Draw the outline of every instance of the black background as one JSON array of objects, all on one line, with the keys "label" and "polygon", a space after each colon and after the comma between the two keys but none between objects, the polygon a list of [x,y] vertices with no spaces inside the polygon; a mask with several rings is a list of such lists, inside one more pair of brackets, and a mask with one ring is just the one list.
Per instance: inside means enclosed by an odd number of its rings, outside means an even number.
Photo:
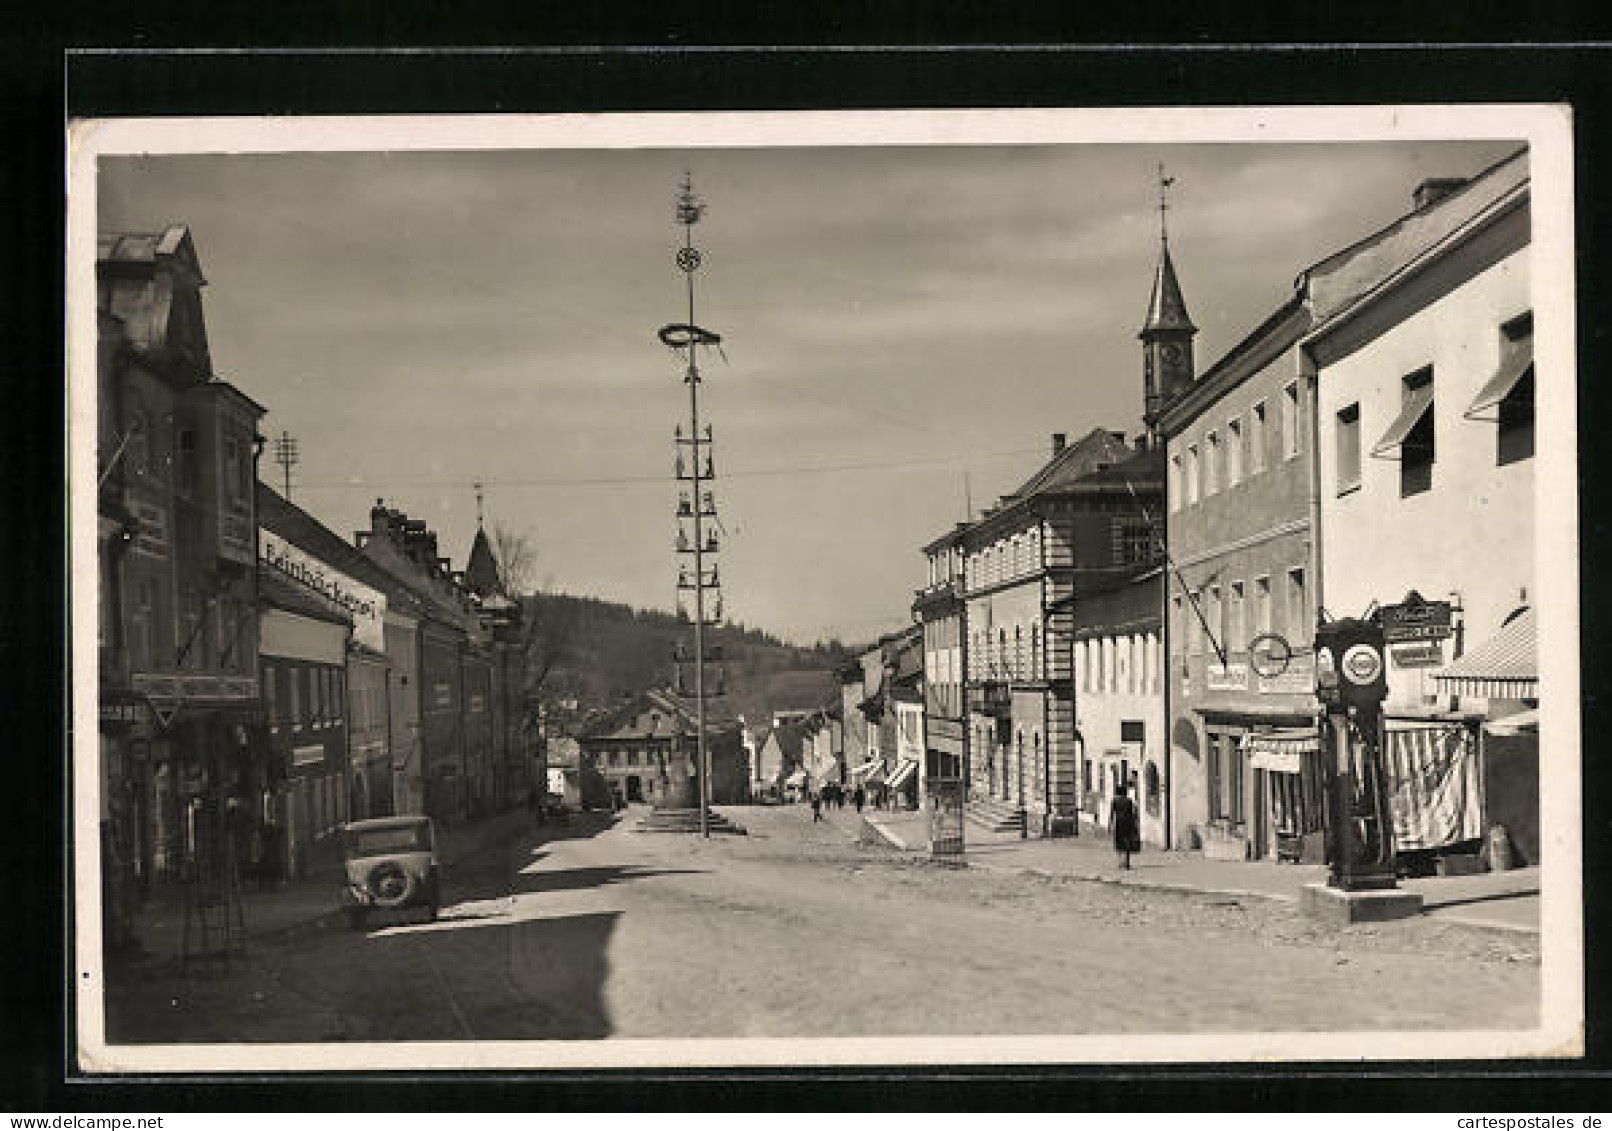
[{"label": "black background", "polygon": [[[719,15],[662,3],[473,9],[429,3],[360,6],[228,4],[188,10],[85,4],[13,20],[0,45],[0,230],[5,236],[5,434],[0,450],[8,510],[2,545],[10,583],[0,605],[0,647],[8,673],[0,689],[1,923],[5,929],[0,997],[0,1108],[41,1112],[522,1108],[591,1111],[804,1108],[825,1111],[995,1108],[1268,1111],[1312,1109],[1582,1112],[1609,1109],[1606,942],[1609,745],[1596,730],[1607,665],[1592,645],[1612,637],[1595,582],[1606,556],[1605,482],[1591,451],[1605,407],[1607,166],[1612,39],[1571,10],[1528,9],[1527,40],[1474,27],[1474,6],[1293,5],[1280,17],[1242,17],[1242,27],[1211,26],[1208,10],[1137,6],[1095,24],[1087,13],[955,4],[890,4],[852,24],[835,5],[762,3]],[[1576,147],[1581,491],[1586,947],[1589,1057],[1585,1061],[1347,1066],[961,1069],[651,1073],[371,1076],[115,1081],[82,1078],[73,1064],[65,957],[67,714],[63,292],[65,125],[70,116],[847,108],[1414,103],[1561,102],[1572,105]],[[289,53],[262,49],[452,45],[476,51]],[[175,47],[252,47],[244,53],[173,53]],[[538,50],[484,50],[486,44],[541,43]],[[1081,36],[1108,46],[1073,46]]]}]

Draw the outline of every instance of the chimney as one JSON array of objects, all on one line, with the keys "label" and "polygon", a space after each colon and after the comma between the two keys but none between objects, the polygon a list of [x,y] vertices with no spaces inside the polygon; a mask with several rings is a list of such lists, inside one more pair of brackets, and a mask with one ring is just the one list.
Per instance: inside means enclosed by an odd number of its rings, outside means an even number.
[{"label": "chimney", "polygon": [[370,534],[376,536],[382,536],[386,534],[388,529],[388,512],[385,507],[383,499],[377,498],[370,512],[371,525]]},{"label": "chimney", "polygon": [[1466,178],[1456,177],[1437,177],[1425,179],[1417,185],[1413,193],[1413,202],[1415,210],[1420,210],[1444,198],[1468,183]]},{"label": "chimney", "polygon": [[1057,457],[1066,449],[1067,437],[1066,433],[1059,432],[1051,434],[1051,453],[1053,457]]}]

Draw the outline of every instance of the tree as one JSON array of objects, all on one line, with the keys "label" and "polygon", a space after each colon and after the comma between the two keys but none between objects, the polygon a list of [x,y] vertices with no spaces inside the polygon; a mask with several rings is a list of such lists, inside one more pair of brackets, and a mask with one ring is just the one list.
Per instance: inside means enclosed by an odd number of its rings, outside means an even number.
[{"label": "tree", "polygon": [[504,596],[514,599],[527,592],[536,563],[536,552],[530,537],[495,522],[492,529],[492,545],[497,568],[499,592]]}]

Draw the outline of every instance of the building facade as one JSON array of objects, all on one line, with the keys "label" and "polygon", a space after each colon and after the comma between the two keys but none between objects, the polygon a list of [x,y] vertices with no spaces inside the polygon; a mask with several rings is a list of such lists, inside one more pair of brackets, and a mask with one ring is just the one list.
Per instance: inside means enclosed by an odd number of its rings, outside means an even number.
[{"label": "building facade", "polygon": [[[1175,844],[1226,859],[1275,857],[1280,833],[1309,838],[1312,852],[1319,848],[1322,813],[1319,773],[1314,754],[1315,712],[1313,661],[1309,651],[1315,620],[1310,502],[1313,393],[1296,345],[1310,325],[1310,311],[1299,293],[1168,404],[1159,417],[1168,455],[1168,551],[1175,568],[1167,586],[1172,835]],[[1290,643],[1294,655],[1285,672],[1263,675],[1250,660],[1253,642],[1273,632]],[[1288,743],[1302,758],[1300,773],[1277,772],[1276,743]]]},{"label": "building facade", "polygon": [[1168,848],[1170,784],[1163,687],[1166,666],[1162,641],[1163,567],[1153,566],[1106,587],[1093,587],[1075,595],[1074,666],[1076,721],[1080,759],[1081,822],[1097,830],[1108,830],[1111,805],[1121,783],[1137,806],[1143,843]]},{"label": "building facade", "polygon": [[[1496,823],[1506,826],[1517,857],[1537,863],[1539,850],[1537,708],[1540,696],[1535,642],[1533,301],[1529,268],[1530,227],[1528,157],[1521,151],[1467,182],[1442,181],[1418,190],[1413,211],[1390,230],[1404,266],[1318,328],[1304,343],[1315,367],[1318,392],[1318,497],[1326,604],[1353,616],[1373,604],[1382,608],[1388,642],[1387,761],[1401,852],[1468,846]],[[1325,289],[1353,266],[1344,258],[1315,283]]]},{"label": "building facade", "polygon": [[922,712],[924,743],[922,774],[925,779],[961,780],[967,790],[969,758],[969,731],[965,708],[966,634],[964,626],[964,555],[960,536],[965,527],[959,526],[923,548],[928,562],[928,582],[916,593],[912,611],[921,626],[924,694]]},{"label": "building facade", "polygon": [[1010,811],[1025,831],[1049,836],[1077,831],[1081,791],[1071,658],[1074,630],[1072,598],[1087,585],[1101,585],[1148,562],[1161,535],[1159,454],[1139,439],[1140,451],[1127,446],[1123,435],[1098,428],[1072,446],[1055,434],[1052,459],[1043,469],[962,533],[970,797],[995,812]]},{"label": "building facade", "polygon": [[205,283],[189,230],[178,225],[156,233],[102,234],[97,253],[98,516],[101,827],[109,946],[129,942],[130,911],[157,878],[226,874],[255,848],[267,770],[258,675],[253,485],[261,442],[256,429],[264,409],[212,372],[199,291]]}]

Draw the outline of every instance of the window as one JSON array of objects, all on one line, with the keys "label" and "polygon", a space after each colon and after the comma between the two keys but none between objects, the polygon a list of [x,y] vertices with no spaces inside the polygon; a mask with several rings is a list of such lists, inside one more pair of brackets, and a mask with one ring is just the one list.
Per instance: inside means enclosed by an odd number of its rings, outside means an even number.
[{"label": "window", "polygon": [[1223,764],[1222,753],[1222,735],[1212,732],[1208,735],[1207,750],[1206,782],[1208,789],[1208,814],[1211,820],[1224,820],[1228,815],[1224,802]]},{"label": "window", "polygon": [[1305,587],[1305,572],[1303,568],[1293,568],[1288,571],[1288,587],[1285,623],[1285,635],[1294,640],[1305,640],[1308,636],[1309,620]]},{"label": "window", "polygon": [[1414,422],[1404,434],[1400,444],[1400,463],[1401,497],[1407,497],[1427,491],[1432,486],[1432,475],[1436,454],[1434,419],[1433,369],[1428,367],[1404,378],[1402,386],[1403,417],[1420,410]]},{"label": "window", "polygon": [[1013,676],[1021,680],[1024,676],[1024,661],[1022,627],[1015,624],[1012,665]]},{"label": "window", "polygon": [[322,669],[310,668],[308,674],[310,682],[309,713],[316,726],[323,724],[325,717],[325,686]]},{"label": "window", "polygon": [[1111,559],[1113,565],[1139,565],[1151,560],[1153,553],[1153,528],[1144,516],[1115,516],[1110,519]]},{"label": "window", "polygon": [[1188,615],[1183,597],[1178,594],[1172,598],[1173,612],[1174,638],[1183,654],[1189,651],[1189,631],[1186,619]]},{"label": "window", "polygon": [[286,668],[288,697],[287,716],[294,729],[300,729],[302,721],[301,714],[302,705],[306,700],[306,695],[303,689],[303,669],[299,668]]},{"label": "window", "polygon": [[1145,744],[1145,722],[1141,720],[1121,720],[1121,743]]},{"label": "window", "polygon": [[1268,634],[1272,629],[1271,616],[1271,589],[1269,576],[1256,578],[1254,582],[1253,611],[1253,635]]},{"label": "window", "polygon": [[1226,487],[1234,486],[1242,480],[1243,472],[1244,438],[1241,418],[1228,421],[1226,428],[1227,437],[1226,444]]},{"label": "window", "polygon": [[1297,455],[1300,449],[1299,387],[1296,381],[1284,387],[1281,403],[1282,418],[1281,423],[1284,458],[1290,458]]},{"label": "window", "polygon": [[1038,680],[1044,678],[1044,670],[1042,654],[1042,639],[1039,625],[1033,625],[1031,636],[1031,665],[1030,678]]},{"label": "window", "polygon": [[1248,642],[1245,633],[1245,582],[1235,581],[1230,584],[1227,618],[1226,638],[1223,643],[1228,655],[1234,651],[1246,651]]},{"label": "window", "polygon": [[280,721],[277,691],[277,669],[275,665],[267,664],[263,667],[262,678],[264,704],[268,722],[274,724]]},{"label": "window", "polygon": [[241,460],[240,445],[234,437],[226,437],[223,441],[223,458],[224,462],[223,477],[228,499],[234,501],[240,498],[241,474],[240,470]]},{"label": "window", "polygon": [[1205,611],[1209,633],[1215,638],[1209,645],[1210,650],[1216,652],[1216,663],[1220,661],[1219,653],[1225,648],[1224,605],[1221,586],[1212,584],[1209,589],[1208,599]]},{"label": "window", "polygon": [[1262,401],[1255,404],[1250,415],[1248,474],[1252,475],[1261,472],[1265,465],[1266,439],[1266,403]]},{"label": "window", "polygon": [[1212,430],[1206,434],[1203,467],[1203,493],[1205,497],[1212,495],[1219,489],[1220,483],[1222,454],[1219,435]]},{"label": "window", "polygon": [[1335,430],[1337,494],[1343,495],[1360,487],[1361,473],[1359,404],[1354,403],[1338,411]]},{"label": "window", "polygon": [[1497,464],[1501,466],[1530,458],[1534,453],[1535,401],[1535,371],[1533,363],[1532,330],[1532,316],[1530,312],[1502,326],[1502,381],[1526,363],[1515,383],[1499,402],[1496,447]]},{"label": "window", "polygon": [[1244,793],[1246,770],[1246,753],[1239,737],[1228,735],[1224,738],[1230,748],[1230,780],[1228,784],[1229,804],[1229,819],[1234,826],[1241,826],[1245,823],[1244,800]]},{"label": "window", "polygon": [[176,486],[183,493],[191,493],[197,489],[197,435],[193,429],[184,428],[178,430],[175,438],[176,454]]},{"label": "window", "polygon": [[1171,457],[1170,464],[1168,504],[1171,512],[1179,511],[1182,505],[1183,475],[1183,462],[1180,454]]},{"label": "window", "polygon": [[134,610],[130,622],[128,636],[128,645],[131,668],[136,671],[149,669],[152,665],[154,648],[153,635],[155,620],[156,583],[148,579],[142,579],[136,584]]},{"label": "window", "polygon": [[1191,444],[1187,446],[1186,457],[1186,505],[1193,505],[1198,502],[1200,482],[1199,477],[1199,462],[1197,445]]}]

